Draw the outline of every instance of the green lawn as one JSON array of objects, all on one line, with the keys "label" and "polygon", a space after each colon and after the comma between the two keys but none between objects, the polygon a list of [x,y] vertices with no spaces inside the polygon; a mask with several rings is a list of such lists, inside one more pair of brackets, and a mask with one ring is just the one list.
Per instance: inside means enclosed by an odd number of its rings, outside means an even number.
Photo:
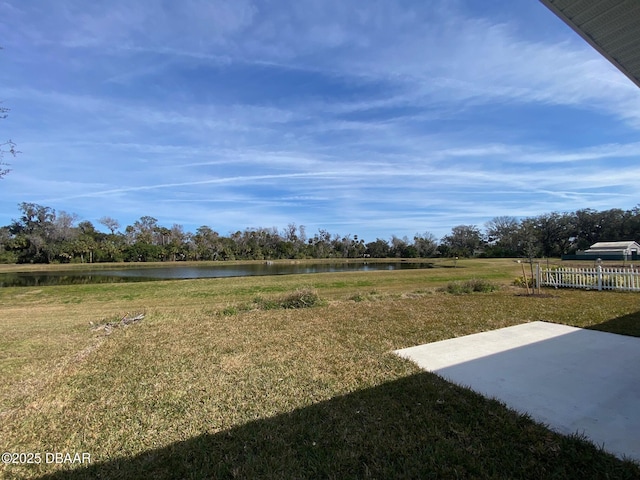
[{"label": "green lawn", "polygon": [[[453,385],[393,355],[391,350],[540,319],[640,336],[640,295],[631,293],[561,290],[545,290],[546,295],[533,297],[510,285],[522,268],[511,260],[459,260],[457,268],[172,281],[0,289],[0,375],[0,451],[43,453],[41,465],[2,465],[0,471],[2,478],[616,478],[640,478],[639,466],[618,460],[581,439],[560,436],[495,402]],[[480,277],[503,287],[494,292],[454,295],[441,291],[448,283]],[[283,298],[302,288],[318,293],[321,305],[302,309],[277,308]],[[46,452],[90,453],[92,464],[64,466],[44,463]],[[126,328],[114,327],[110,335],[93,326],[144,311],[146,319]]]}]

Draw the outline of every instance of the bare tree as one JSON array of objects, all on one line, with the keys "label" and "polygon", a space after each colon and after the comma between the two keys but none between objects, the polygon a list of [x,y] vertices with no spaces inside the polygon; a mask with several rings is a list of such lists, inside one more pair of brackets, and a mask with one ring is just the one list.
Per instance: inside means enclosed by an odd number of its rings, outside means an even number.
[{"label": "bare tree", "polygon": [[103,225],[110,230],[111,234],[114,234],[116,230],[118,230],[120,226],[119,222],[117,220],[107,216],[102,216],[98,221],[99,223]]},{"label": "bare tree", "polygon": [[[16,149],[16,144],[10,139],[0,143],[0,180],[10,172],[9,164],[3,161],[5,155],[9,155],[15,157],[19,153]],[[0,106],[0,119],[3,119],[7,118],[9,110],[8,108]],[[0,51],[2,48],[0,46]]]},{"label": "bare tree", "polygon": [[[14,157],[19,153],[15,148],[16,146],[14,142],[10,140],[0,143],[0,179],[10,172],[9,164],[3,161],[5,155],[10,155]],[[0,119],[4,119],[7,117],[7,113],[9,109],[4,107],[0,107]]]},{"label": "bare tree", "polygon": [[426,232],[423,234],[416,233],[414,237],[414,241],[413,245],[417,252],[419,257],[430,257],[436,254],[438,244],[437,239],[434,235],[429,232]]},{"label": "bare tree", "polygon": [[56,240],[68,240],[77,235],[74,226],[78,219],[78,215],[74,213],[72,214],[63,211],[57,213],[53,223],[53,235]]},{"label": "bare tree", "polygon": [[485,223],[485,230],[488,242],[492,251],[494,256],[517,256],[520,242],[519,236],[521,227],[517,218],[510,216],[498,216]]}]

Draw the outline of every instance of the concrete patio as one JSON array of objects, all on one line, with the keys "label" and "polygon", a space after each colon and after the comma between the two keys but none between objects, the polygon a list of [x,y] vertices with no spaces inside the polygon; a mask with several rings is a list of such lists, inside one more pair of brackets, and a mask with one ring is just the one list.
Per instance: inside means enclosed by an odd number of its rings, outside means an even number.
[{"label": "concrete patio", "polygon": [[528,413],[534,419],[563,434],[581,433],[587,436],[592,442],[619,457],[640,461],[640,338],[631,337],[538,321],[506,328],[398,350],[395,353],[414,362],[423,369],[437,374],[459,385],[466,386],[486,396],[498,399],[514,410]]}]

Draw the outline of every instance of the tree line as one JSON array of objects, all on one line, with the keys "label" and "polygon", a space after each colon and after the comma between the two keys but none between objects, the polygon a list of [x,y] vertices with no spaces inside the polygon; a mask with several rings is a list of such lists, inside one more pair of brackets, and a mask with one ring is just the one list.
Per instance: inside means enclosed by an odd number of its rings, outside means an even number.
[{"label": "tree line", "polygon": [[460,225],[453,227],[450,233],[439,240],[427,231],[412,238],[394,236],[369,242],[355,235],[332,234],[323,228],[310,236],[304,226],[292,223],[282,230],[275,228],[248,228],[224,236],[208,226],[201,226],[194,232],[186,232],[182,225],[162,226],[155,217],[145,216],[122,229],[117,219],[106,216],[97,220],[108,232],[99,231],[91,221],[79,220],[77,215],[32,203],[20,203],[20,217],[0,229],[0,263],[66,263],[176,261],[197,260],[258,260],[320,258],[424,258],[440,256],[449,257],[555,257],[585,249],[597,241],[634,240],[640,238],[640,205],[630,210],[613,209],[602,211],[584,209],[569,213],[550,213],[522,219],[508,216],[495,217],[481,228],[475,225]]}]

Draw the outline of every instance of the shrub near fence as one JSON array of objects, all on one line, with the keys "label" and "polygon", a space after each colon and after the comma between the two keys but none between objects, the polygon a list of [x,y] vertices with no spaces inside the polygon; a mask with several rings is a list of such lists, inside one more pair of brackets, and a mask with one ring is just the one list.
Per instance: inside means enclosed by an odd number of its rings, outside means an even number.
[{"label": "shrub near fence", "polygon": [[640,291],[640,270],[633,268],[611,268],[599,266],[594,268],[571,268],[563,267],[546,269],[538,267],[538,279],[541,286],[594,289],[601,290],[617,290]]}]

